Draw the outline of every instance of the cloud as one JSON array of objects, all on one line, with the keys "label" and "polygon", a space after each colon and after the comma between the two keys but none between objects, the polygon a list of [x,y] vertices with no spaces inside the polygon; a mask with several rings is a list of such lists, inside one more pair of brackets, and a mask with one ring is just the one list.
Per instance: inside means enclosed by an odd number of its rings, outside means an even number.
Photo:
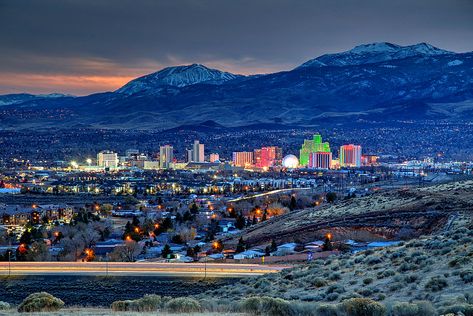
[{"label": "cloud", "polygon": [[[171,1],[149,0],[18,0],[12,1],[0,0],[0,74],[2,78],[2,92],[19,90],[49,92],[67,92],[80,91],[88,93],[119,84],[119,78],[129,78],[146,74],[167,66],[197,62],[232,72],[247,74],[287,70],[309,59],[325,53],[345,50],[361,43],[387,41],[403,44],[426,42],[453,51],[473,51],[473,0],[407,0],[389,1],[367,0],[363,1],[345,0],[241,0],[237,1],[207,0],[175,0]],[[57,81],[45,79],[55,76],[72,79],[67,83],[52,85]],[[74,76],[82,78],[103,78],[103,84],[88,80],[72,80]],[[41,77],[51,85],[31,79]],[[9,83],[7,76],[13,76]]]}]

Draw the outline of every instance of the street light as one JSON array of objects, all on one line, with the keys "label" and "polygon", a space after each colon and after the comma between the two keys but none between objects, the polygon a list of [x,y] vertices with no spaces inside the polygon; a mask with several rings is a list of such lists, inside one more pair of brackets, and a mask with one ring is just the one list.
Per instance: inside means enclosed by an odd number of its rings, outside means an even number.
[{"label": "street light", "polygon": [[89,167],[90,165],[91,167],[92,161],[92,159],[88,158],[87,160],[86,158],[86,161]]}]

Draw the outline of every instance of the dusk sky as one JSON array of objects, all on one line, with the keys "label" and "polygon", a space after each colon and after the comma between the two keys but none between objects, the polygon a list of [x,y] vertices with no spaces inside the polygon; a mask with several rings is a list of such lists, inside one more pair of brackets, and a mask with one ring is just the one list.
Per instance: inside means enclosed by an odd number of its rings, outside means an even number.
[{"label": "dusk sky", "polygon": [[344,51],[363,43],[386,41],[403,45],[426,42],[441,48],[458,52],[473,51],[473,0],[444,0],[354,1],[240,0],[236,1],[208,0],[137,1],[106,0],[0,0],[0,93],[45,93],[58,92],[78,95],[114,90],[133,78],[156,71],[167,66],[195,63],[201,63],[214,68],[241,74],[265,73],[291,69],[307,60],[325,53]]}]

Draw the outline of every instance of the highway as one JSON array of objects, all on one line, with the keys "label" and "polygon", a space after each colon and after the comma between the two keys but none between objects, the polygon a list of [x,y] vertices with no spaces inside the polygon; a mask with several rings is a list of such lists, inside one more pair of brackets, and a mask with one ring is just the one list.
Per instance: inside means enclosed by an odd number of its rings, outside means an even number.
[{"label": "highway", "polygon": [[281,193],[294,192],[292,191],[311,190],[316,188],[290,188],[288,189],[279,189],[262,193],[251,195],[241,197],[233,199],[228,200],[229,203],[236,202],[249,199],[252,199],[265,196]]},{"label": "highway", "polygon": [[225,278],[255,276],[278,272],[289,266],[277,265],[241,264],[207,263],[171,263],[137,262],[130,263],[118,262],[9,262],[0,262],[0,276],[17,275],[68,275],[119,276],[150,276],[173,277],[210,277]]}]

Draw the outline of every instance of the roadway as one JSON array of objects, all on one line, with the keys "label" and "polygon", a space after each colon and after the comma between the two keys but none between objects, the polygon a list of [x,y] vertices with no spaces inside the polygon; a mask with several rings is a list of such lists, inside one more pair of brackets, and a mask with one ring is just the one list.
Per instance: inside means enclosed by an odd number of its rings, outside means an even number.
[{"label": "roadway", "polygon": [[266,196],[275,194],[293,192],[293,191],[312,190],[317,188],[310,188],[312,187],[307,188],[303,187],[305,188],[297,188],[279,189],[275,190],[257,194],[249,195],[233,199],[228,200],[227,202],[231,203],[249,199],[252,199]]},{"label": "roadway", "polygon": [[171,263],[137,262],[130,263],[118,262],[9,262],[0,262],[0,275],[63,275],[124,276],[150,276],[173,277],[212,277],[223,278],[257,276],[265,274],[279,272],[289,266],[277,265],[242,264],[206,263]]}]

